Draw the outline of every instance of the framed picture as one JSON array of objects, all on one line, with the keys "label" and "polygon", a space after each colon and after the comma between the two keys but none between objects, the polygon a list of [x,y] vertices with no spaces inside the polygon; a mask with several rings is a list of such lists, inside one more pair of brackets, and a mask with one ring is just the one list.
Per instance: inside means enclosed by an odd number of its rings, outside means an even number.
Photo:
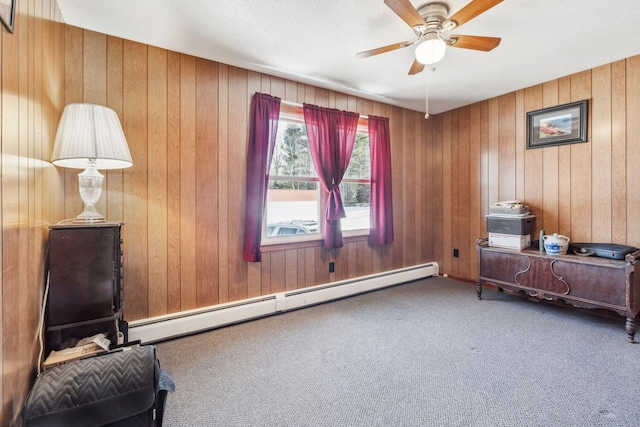
[{"label": "framed picture", "polygon": [[527,149],[539,148],[542,147],[585,142],[587,141],[587,112],[588,100],[585,100],[563,105],[534,111],[527,113]]},{"label": "framed picture", "polygon": [[11,33],[15,32],[14,31],[15,11],[17,0],[0,0],[0,19],[5,28]]}]

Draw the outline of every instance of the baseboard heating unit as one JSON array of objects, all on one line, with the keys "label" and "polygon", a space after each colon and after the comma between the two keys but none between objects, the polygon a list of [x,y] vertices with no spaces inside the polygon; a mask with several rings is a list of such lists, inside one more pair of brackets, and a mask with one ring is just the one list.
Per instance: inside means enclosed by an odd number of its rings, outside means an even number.
[{"label": "baseboard heating unit", "polygon": [[150,343],[190,334],[300,308],[383,288],[438,275],[439,268],[437,263],[429,263],[358,278],[289,291],[186,311],[129,322],[129,341],[139,340],[144,343]]}]

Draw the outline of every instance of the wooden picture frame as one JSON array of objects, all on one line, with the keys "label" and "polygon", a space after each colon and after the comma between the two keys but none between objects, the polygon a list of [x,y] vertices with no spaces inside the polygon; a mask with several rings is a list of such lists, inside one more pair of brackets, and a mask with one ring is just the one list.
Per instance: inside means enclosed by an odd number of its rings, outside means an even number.
[{"label": "wooden picture frame", "polygon": [[14,33],[15,17],[15,12],[17,0],[0,0],[0,19],[6,30],[10,33]]},{"label": "wooden picture frame", "polygon": [[527,149],[586,142],[587,140],[587,114],[588,100],[580,101],[553,107],[527,112]]}]

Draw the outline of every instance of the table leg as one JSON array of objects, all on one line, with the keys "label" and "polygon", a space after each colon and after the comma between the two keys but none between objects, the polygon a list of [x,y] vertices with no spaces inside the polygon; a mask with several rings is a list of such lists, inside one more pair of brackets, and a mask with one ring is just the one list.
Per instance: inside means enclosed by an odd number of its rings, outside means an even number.
[{"label": "table leg", "polygon": [[628,339],[630,343],[634,343],[635,341],[634,339],[637,328],[637,324],[635,318],[633,317],[627,317],[626,320],[626,330],[628,334]]}]

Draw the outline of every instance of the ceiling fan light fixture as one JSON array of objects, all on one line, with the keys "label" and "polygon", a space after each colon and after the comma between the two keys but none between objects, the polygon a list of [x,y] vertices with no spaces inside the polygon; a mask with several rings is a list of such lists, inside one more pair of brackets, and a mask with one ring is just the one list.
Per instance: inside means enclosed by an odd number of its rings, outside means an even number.
[{"label": "ceiling fan light fixture", "polygon": [[421,63],[427,65],[436,63],[444,58],[446,47],[446,43],[435,34],[428,34],[426,39],[416,47],[415,52],[416,60]]}]

